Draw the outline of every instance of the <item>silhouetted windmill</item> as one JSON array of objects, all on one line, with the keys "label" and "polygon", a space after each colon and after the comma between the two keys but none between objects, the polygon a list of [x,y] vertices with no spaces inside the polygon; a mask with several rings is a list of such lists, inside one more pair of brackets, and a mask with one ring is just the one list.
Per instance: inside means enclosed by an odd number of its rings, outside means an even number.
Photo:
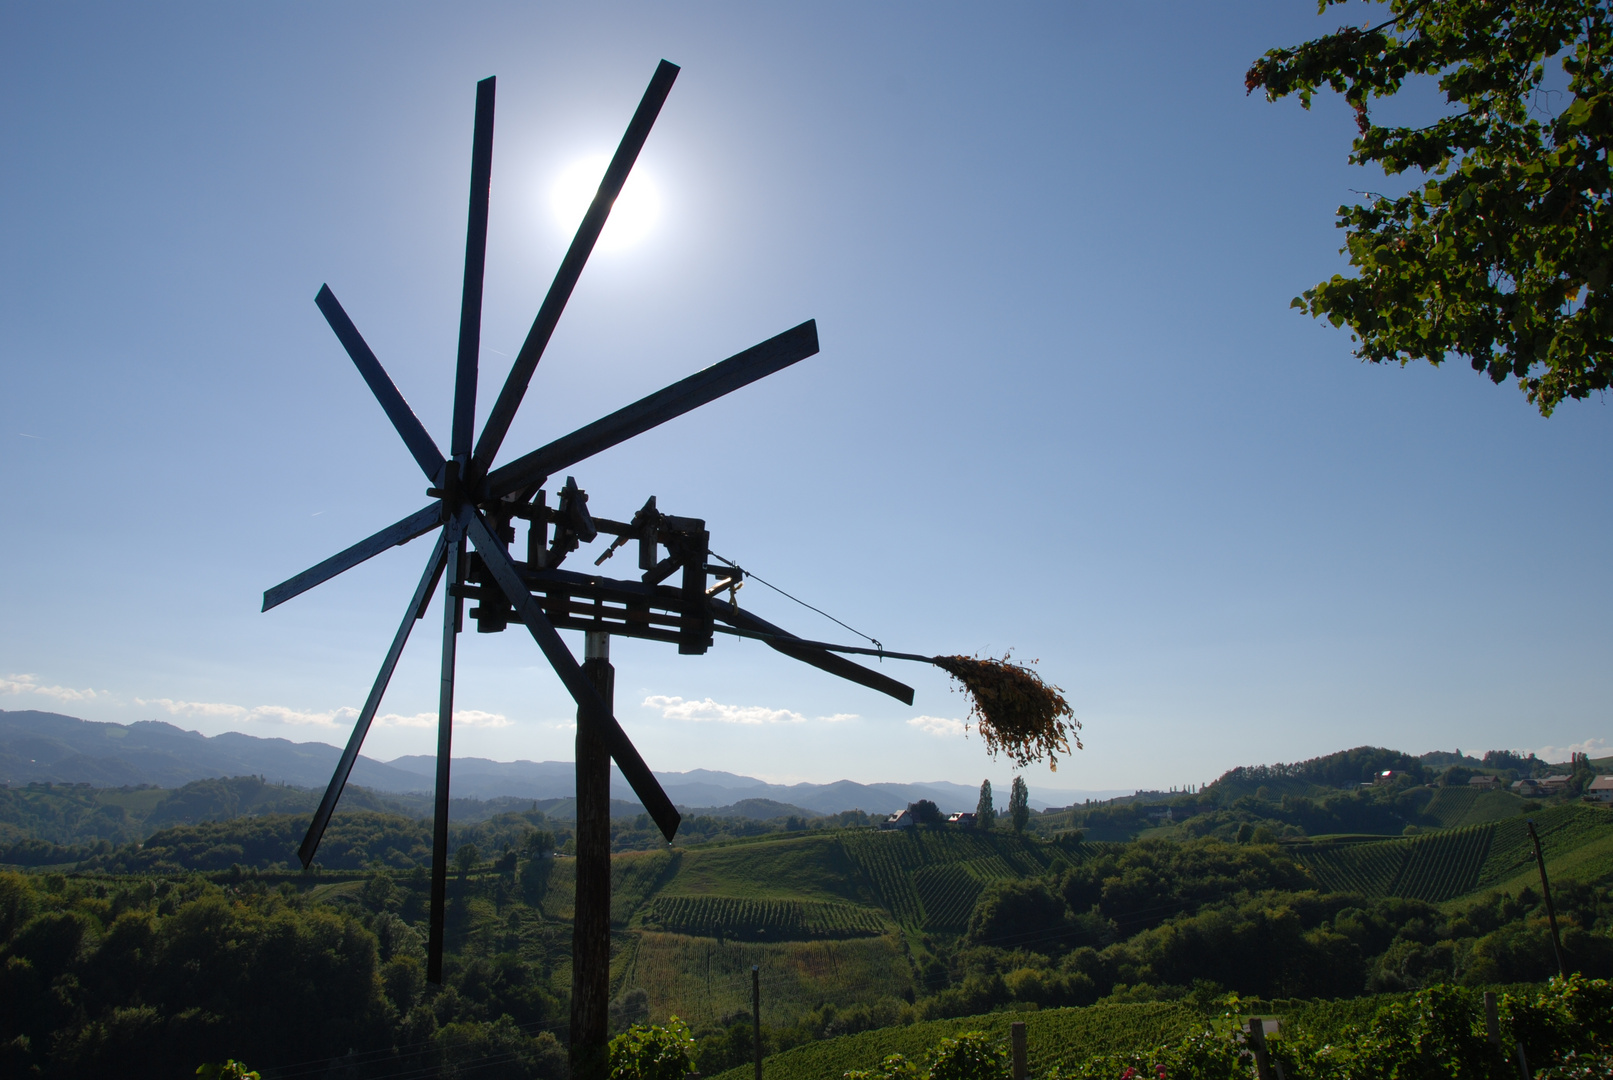
[{"label": "silhouetted windmill", "polygon": [[[468,229],[449,454],[443,454],[403,398],[327,285],[315,301],[427,478],[431,504],[264,593],[265,611],[392,547],[439,529],[439,536],[299,852],[304,867],[311,863],[412,628],[446,576],[432,854],[428,979],[441,981],[455,650],[466,598],[479,601],[471,613],[483,633],[523,623],[577,703],[578,883],[574,940],[573,1045],[602,1052],[608,991],[609,762],[612,758],[669,842],[681,817],[612,714],[608,636],[617,635],[676,643],[680,653],[704,653],[720,620],[739,635],[759,638],[778,651],[911,704],[912,689],[788,633],[714,596],[741,583],[743,570],[708,565],[709,537],[703,521],[660,513],[653,497],[627,522],[591,517],[586,495],[569,476],[551,508],[543,488],[550,477],[617,444],[818,352],[815,323],[811,320],[633,403],[496,469],[492,465],[548,341],[679,70],[663,60],[649,84],[532,325],[479,438],[473,436],[496,80],[477,84]],[[638,541],[640,580],[619,580],[558,569],[567,554],[604,532],[617,538],[596,565],[628,541]],[[556,628],[581,629],[587,634],[586,664],[580,666]],[[510,552],[518,519],[527,525],[526,560],[516,560]],[[679,573],[677,586],[662,583]]]}]

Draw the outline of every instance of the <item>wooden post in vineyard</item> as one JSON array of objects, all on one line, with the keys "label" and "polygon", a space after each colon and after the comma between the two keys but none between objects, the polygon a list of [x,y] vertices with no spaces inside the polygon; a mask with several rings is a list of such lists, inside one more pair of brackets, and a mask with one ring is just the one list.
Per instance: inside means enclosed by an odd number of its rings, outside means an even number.
[{"label": "wooden post in vineyard", "polygon": [[1028,1074],[1026,1024],[1022,1021],[1013,1021],[1010,1027],[1011,1057],[1011,1070],[1012,1080],[1026,1080]]},{"label": "wooden post in vineyard", "polygon": [[1264,1022],[1260,1017],[1252,1017],[1249,1023],[1250,1042],[1254,1055],[1258,1080],[1274,1080],[1265,1037]]},{"label": "wooden post in vineyard", "polygon": [[759,965],[752,965],[753,996],[753,1049],[755,1080],[762,1080],[763,1060],[759,1004],[760,1000],[759,983]]},{"label": "wooden post in vineyard", "polygon": [[1529,819],[1526,824],[1533,846],[1533,850],[1543,891],[1544,902],[1546,907],[1554,954],[1560,977],[1566,979],[1567,973],[1563,955],[1561,948],[1557,922],[1540,840],[1533,820]]}]

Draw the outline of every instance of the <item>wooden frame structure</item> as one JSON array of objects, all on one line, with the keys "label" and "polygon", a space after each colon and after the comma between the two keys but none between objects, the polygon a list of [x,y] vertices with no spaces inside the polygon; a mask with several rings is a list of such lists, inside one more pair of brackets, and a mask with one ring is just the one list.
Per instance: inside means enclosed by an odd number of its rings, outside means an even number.
[{"label": "wooden frame structure", "polygon": [[[759,639],[788,656],[912,704],[912,688],[801,639],[717,596],[740,585],[743,571],[711,564],[705,521],[661,513],[653,496],[626,522],[592,517],[585,493],[569,475],[549,505],[548,480],[598,453],[818,352],[815,323],[810,320],[496,468],[496,457],[553,331],[679,70],[663,59],[640,102],[478,437],[474,432],[496,81],[490,77],[477,84],[466,250],[449,453],[442,454],[327,285],[315,296],[317,305],[427,479],[430,504],[264,593],[264,612],[378,554],[435,531],[438,537],[298,854],[304,866],[311,865],[415,621],[423,619],[437,587],[446,579],[441,656],[427,975],[436,984],[442,977],[448,815],[455,658],[468,600],[479,632],[500,632],[513,624],[525,627],[577,703],[578,898],[573,947],[572,1056],[574,1077],[603,1077],[609,953],[609,764],[613,760],[670,843],[681,817],[613,715],[608,638],[619,635],[676,644],[681,654],[705,653],[716,629]],[[637,543],[639,576],[634,581],[561,568],[568,555],[604,533],[616,538],[595,567],[628,543]],[[558,633],[565,628],[586,634],[585,662],[580,665]],[[518,522],[526,527],[525,559],[514,557]]]}]

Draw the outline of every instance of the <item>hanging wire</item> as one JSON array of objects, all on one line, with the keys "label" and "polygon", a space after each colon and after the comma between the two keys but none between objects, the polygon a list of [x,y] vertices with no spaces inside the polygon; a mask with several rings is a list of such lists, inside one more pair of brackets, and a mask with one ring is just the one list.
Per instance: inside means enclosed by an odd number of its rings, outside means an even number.
[{"label": "hanging wire", "polygon": [[857,636],[872,642],[882,654],[884,645],[879,640],[856,629],[830,614],[796,597],[739,565],[735,562],[713,552],[708,552],[709,555],[728,566],[740,571],[746,578],[754,580],[802,606],[828,619]]}]

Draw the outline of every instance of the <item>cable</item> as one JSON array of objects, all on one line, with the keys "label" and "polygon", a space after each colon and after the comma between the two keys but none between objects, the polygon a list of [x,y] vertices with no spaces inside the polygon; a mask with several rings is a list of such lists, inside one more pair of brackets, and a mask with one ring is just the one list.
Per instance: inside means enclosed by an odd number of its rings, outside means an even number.
[{"label": "cable", "polygon": [[753,579],[783,596],[829,619],[855,635],[871,642],[879,649],[883,651],[883,645],[879,640],[856,629],[824,611],[798,598],[760,577],[753,572],[746,570],[735,562],[713,552],[707,552],[715,559],[741,572],[748,578]]}]

